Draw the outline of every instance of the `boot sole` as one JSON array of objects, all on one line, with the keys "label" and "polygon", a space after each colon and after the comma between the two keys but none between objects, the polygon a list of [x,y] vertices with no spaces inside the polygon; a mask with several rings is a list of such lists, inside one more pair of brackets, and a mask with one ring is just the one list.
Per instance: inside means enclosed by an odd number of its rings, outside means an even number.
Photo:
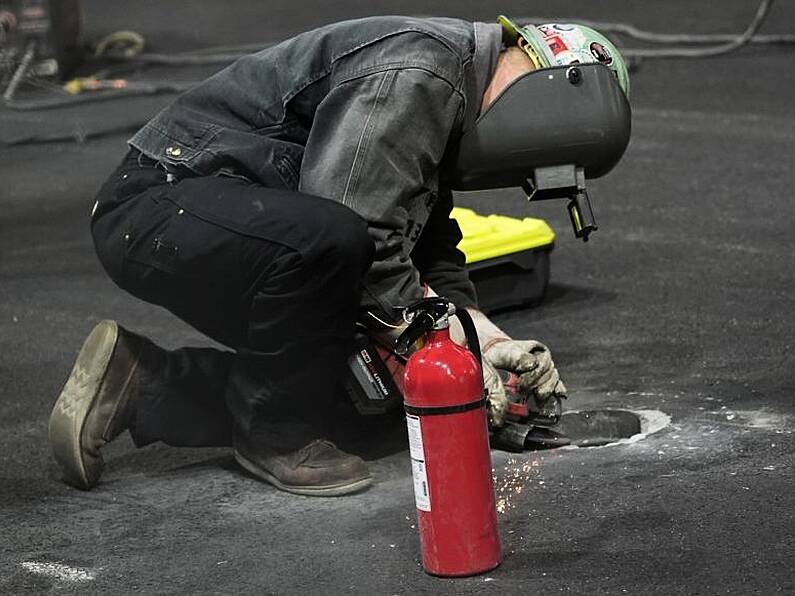
[{"label": "boot sole", "polygon": [[267,471],[252,462],[235,450],[234,455],[237,462],[247,471],[258,478],[274,486],[283,491],[295,494],[307,496],[316,496],[329,497],[347,495],[364,489],[372,484],[372,479],[370,476],[351,482],[341,483],[333,485],[311,486],[298,486],[285,484]]},{"label": "boot sole", "polygon": [[86,419],[99,394],[101,385],[117,343],[119,332],[118,325],[112,321],[103,321],[96,325],[83,344],[71,373],[53,409],[49,420],[48,435],[54,457],[62,469],[65,482],[79,489],[88,490],[96,484],[102,471],[102,460],[98,460],[94,475],[90,475],[84,461],[81,438]]}]

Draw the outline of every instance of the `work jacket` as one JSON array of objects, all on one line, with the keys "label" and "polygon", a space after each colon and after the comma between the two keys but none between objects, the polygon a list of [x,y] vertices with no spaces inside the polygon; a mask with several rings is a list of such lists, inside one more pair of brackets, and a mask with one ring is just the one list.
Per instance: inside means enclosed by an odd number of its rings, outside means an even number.
[{"label": "work jacket", "polygon": [[375,261],[365,280],[363,306],[395,320],[401,307],[423,296],[422,283],[463,306],[475,305],[475,293],[464,268],[464,256],[455,248],[461,237],[457,223],[449,218],[453,196],[440,180],[440,168],[448,146],[474,123],[501,47],[500,26],[439,18],[375,17],[332,24],[297,36],[258,53],[244,57],[175,100],[129,140],[131,146],[168,167],[201,175],[236,175],[267,187],[290,189],[338,201],[365,218],[375,245]]}]

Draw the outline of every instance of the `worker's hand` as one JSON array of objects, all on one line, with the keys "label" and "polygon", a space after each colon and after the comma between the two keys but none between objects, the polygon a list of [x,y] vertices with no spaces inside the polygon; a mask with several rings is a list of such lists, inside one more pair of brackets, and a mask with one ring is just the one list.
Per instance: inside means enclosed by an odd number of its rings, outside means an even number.
[{"label": "worker's hand", "polygon": [[521,393],[535,396],[536,400],[540,405],[555,397],[566,397],[566,389],[553,362],[549,349],[543,344],[534,340],[515,340],[505,337],[497,337],[483,346],[483,360],[496,368],[505,370],[514,373],[518,376],[518,388]]},{"label": "worker's hand", "polygon": [[505,419],[505,412],[508,404],[508,400],[505,388],[497,370],[487,361],[484,359],[482,363],[484,386],[487,392],[488,404],[488,422],[490,428],[497,428],[503,426]]},{"label": "worker's hand", "polygon": [[534,397],[538,405],[542,407],[554,397],[566,397],[566,389],[560,378],[548,348],[543,344],[534,340],[513,340],[483,313],[475,308],[468,308],[479,337],[484,363],[488,362],[492,367],[515,374],[518,378],[515,389],[525,395]]}]

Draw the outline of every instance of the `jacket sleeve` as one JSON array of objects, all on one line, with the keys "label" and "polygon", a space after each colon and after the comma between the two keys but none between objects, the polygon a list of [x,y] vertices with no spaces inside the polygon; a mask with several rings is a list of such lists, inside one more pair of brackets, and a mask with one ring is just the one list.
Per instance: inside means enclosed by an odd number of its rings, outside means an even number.
[{"label": "jacket sleeve", "polygon": [[365,280],[362,306],[393,319],[397,318],[397,308],[408,304],[422,296],[419,274],[410,257],[411,248],[418,235],[416,226],[425,222],[438,181],[437,171],[453,128],[460,119],[464,101],[455,87],[445,80],[425,70],[403,68],[373,73],[344,82],[334,87],[318,106],[303,157],[299,188],[303,192],[336,200],[349,207],[365,219],[375,246],[375,261]]},{"label": "jacket sleeve", "polygon": [[422,233],[411,255],[413,263],[420,273],[421,282],[428,284],[436,293],[450,300],[459,307],[477,307],[477,300],[474,285],[470,280],[465,267],[465,255],[456,247],[462,238],[460,228],[456,220],[449,217],[453,206],[452,194],[447,188],[440,191],[439,196]]}]

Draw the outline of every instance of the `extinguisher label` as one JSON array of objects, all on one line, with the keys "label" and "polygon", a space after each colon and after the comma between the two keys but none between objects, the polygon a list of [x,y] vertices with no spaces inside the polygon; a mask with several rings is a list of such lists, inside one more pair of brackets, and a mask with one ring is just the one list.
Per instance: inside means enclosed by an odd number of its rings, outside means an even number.
[{"label": "extinguisher label", "polygon": [[417,509],[425,511],[431,511],[430,492],[425,463],[425,458],[420,417],[408,415],[406,417],[407,423],[414,489],[415,499]]}]

